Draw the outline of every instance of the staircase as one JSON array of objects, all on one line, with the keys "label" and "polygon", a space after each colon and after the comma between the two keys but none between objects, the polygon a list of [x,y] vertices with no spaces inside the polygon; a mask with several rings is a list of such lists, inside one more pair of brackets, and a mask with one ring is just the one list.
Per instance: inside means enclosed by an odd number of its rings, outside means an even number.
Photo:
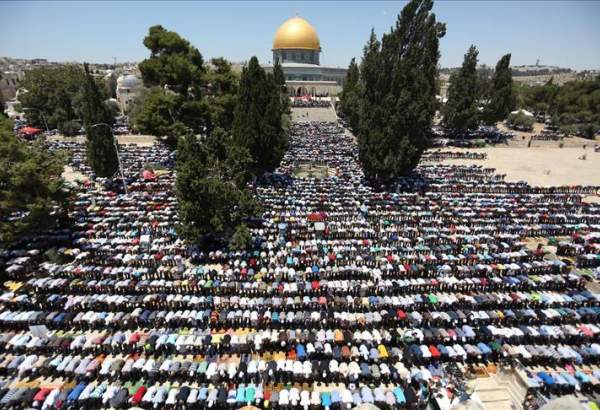
[{"label": "staircase", "polygon": [[469,385],[473,390],[483,404],[485,409],[496,410],[513,410],[512,403],[513,401],[511,395],[508,391],[505,386],[502,386],[495,376],[484,378],[477,378],[469,382]]},{"label": "staircase", "polygon": [[517,369],[499,369],[496,374],[489,373],[487,377],[479,377],[468,382],[469,385],[487,410],[523,410],[523,403],[526,393],[526,385],[522,376]]}]

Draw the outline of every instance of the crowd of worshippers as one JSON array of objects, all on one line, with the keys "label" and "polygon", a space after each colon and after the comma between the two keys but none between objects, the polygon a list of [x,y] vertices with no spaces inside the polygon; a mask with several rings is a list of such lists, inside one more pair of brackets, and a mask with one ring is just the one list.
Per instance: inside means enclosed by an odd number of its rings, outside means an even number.
[{"label": "crowd of worshippers", "polygon": [[561,141],[564,139],[565,135],[559,132],[543,130],[541,133],[537,134],[531,136],[531,140],[534,141]]},{"label": "crowd of worshippers", "polygon": [[305,108],[327,108],[331,106],[331,103],[329,99],[325,100],[326,99],[322,99],[306,98],[301,97],[299,98],[292,98],[292,107]]},{"label": "crowd of worshippers", "polygon": [[505,143],[515,137],[515,133],[503,131],[494,126],[480,126],[476,129],[460,133],[454,130],[447,129],[439,125],[432,127],[432,133],[436,140],[439,141],[445,139],[444,145],[450,145],[460,147],[470,147],[479,145],[479,141],[490,144],[496,144]]},{"label": "crowd of worshippers", "polygon": [[421,161],[436,162],[441,162],[446,160],[455,159],[484,160],[487,159],[487,153],[474,152],[470,151],[453,151],[433,150],[429,150],[424,152],[421,158]]},{"label": "crowd of worshippers", "polygon": [[[549,396],[580,392],[597,401],[600,395],[600,297],[585,285],[599,274],[600,205],[582,201],[598,187],[537,187],[512,182],[482,166],[420,165],[412,176],[400,179],[392,191],[376,192],[365,183],[354,139],[333,123],[307,123],[293,126],[289,149],[277,171],[248,187],[263,205],[264,214],[251,224],[252,247],[245,251],[206,251],[186,244],[176,235],[177,215],[172,154],[163,146],[124,146],[120,151],[130,194],[100,178],[78,183],[70,207],[70,224],[3,254],[9,278],[0,297],[0,407],[69,408],[237,408],[248,405],[280,409],[345,409],[366,403],[383,408],[424,408],[441,394],[453,403],[466,395],[462,379],[454,377],[456,364],[465,372],[479,364],[516,363],[524,367],[530,389]],[[69,150],[72,167],[91,177],[83,144],[56,142],[50,148]],[[292,177],[297,163],[317,161],[335,171],[323,179]],[[558,258],[548,258],[543,247],[527,248],[527,237],[566,238]],[[55,248],[52,262],[45,257],[49,247]]]},{"label": "crowd of worshippers", "polygon": [[[141,146],[133,143],[129,144],[118,144],[121,163],[128,183],[137,186],[136,182],[141,178],[144,182],[148,179],[155,179],[154,171],[172,169],[174,166],[175,155],[164,145],[160,144],[156,144],[150,147],[146,146]],[[95,174],[87,162],[85,144],[74,141],[54,141],[46,143],[50,152],[61,151],[66,152],[68,156],[68,164],[75,170],[95,180]],[[167,192],[171,189],[166,185],[164,190]],[[143,171],[148,171],[142,175]]]}]

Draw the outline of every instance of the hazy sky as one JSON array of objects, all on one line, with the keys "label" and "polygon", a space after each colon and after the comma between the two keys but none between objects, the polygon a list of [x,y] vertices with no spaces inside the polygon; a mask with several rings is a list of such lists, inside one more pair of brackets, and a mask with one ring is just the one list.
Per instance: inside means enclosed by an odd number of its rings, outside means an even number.
[{"label": "hazy sky", "polygon": [[[351,57],[360,55],[372,26],[380,36],[392,26],[405,2],[400,1],[272,2],[237,2],[231,1],[209,2],[140,1],[130,2],[54,2],[0,1],[0,56],[27,58],[45,58],[55,61],[70,60],[111,63],[114,57],[119,61],[139,61],[149,54],[141,43],[150,25],[159,24],[170,30],[176,31],[196,46],[206,58],[223,56],[233,61],[243,61],[256,54],[262,62],[270,61],[273,35],[280,24],[297,13],[313,24],[319,33],[322,49],[322,65],[347,66]],[[475,44],[480,51],[480,62],[492,65],[505,53],[513,52],[512,65],[535,64],[537,58],[544,64],[581,69],[600,68],[600,1],[437,1],[434,8],[439,20],[447,23],[447,33],[441,44],[441,66],[459,66],[469,44]]]}]

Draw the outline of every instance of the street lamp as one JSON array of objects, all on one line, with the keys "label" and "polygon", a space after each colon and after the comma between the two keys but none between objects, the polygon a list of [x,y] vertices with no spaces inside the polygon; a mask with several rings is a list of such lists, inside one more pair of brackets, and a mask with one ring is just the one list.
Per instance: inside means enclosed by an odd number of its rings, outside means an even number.
[{"label": "street lamp", "polygon": [[112,128],[109,124],[103,123],[100,123],[92,125],[92,128],[97,128],[95,127],[103,126],[107,127],[110,131],[112,136],[113,142],[117,155],[119,169],[121,176],[125,192],[125,194],[128,194],[127,184],[124,175],[121,163],[119,150],[118,148],[117,141],[114,135]]},{"label": "street lamp", "polygon": [[43,113],[40,109],[36,108],[28,107],[23,108],[24,111],[35,111],[39,112],[41,116],[45,126],[47,132],[49,133],[49,128]]}]

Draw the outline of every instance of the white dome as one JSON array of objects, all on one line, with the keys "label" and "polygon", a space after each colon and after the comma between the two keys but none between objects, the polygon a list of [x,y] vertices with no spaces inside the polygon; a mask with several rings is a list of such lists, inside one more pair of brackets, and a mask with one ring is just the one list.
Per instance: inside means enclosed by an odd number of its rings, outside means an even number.
[{"label": "white dome", "polygon": [[119,87],[132,88],[136,88],[141,86],[142,84],[142,80],[135,75],[131,74],[127,74],[129,75],[121,75],[117,80],[117,86]]}]

